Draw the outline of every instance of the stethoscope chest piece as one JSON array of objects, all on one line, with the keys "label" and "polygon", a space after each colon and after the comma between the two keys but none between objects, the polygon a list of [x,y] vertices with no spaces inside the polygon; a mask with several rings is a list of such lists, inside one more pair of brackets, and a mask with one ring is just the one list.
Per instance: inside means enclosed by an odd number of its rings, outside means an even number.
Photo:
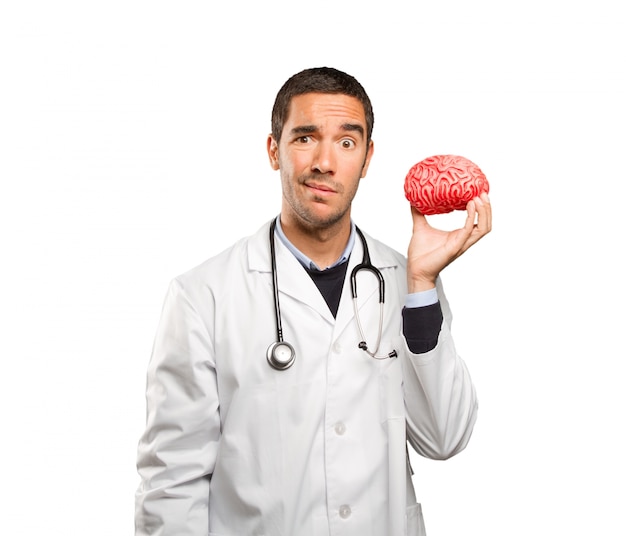
[{"label": "stethoscope chest piece", "polygon": [[296,354],[292,345],[284,341],[276,341],[269,346],[267,350],[267,361],[275,370],[285,370],[292,366],[295,360]]}]

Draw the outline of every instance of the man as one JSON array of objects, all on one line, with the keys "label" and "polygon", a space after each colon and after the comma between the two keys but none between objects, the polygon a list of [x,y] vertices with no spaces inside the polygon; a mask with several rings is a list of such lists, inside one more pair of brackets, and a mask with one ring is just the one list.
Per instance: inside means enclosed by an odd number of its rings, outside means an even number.
[{"label": "man", "polygon": [[[461,451],[468,442],[476,416],[477,402],[472,382],[450,336],[450,312],[438,277],[441,270],[491,230],[491,208],[486,194],[468,203],[466,225],[454,232],[435,231],[415,209],[407,259],[357,229],[350,217],[351,203],[373,155],[373,112],[368,96],[356,79],[336,69],[320,68],[300,72],[289,79],[277,94],[267,146],[271,166],[280,172],[283,196],[280,216],[224,252],[174,280],[167,295],[148,373],[146,430],[139,444],[138,467],[142,481],[137,493],[136,535],[305,536],[321,535],[388,536],[425,534],[420,509],[413,491],[406,442],[427,458],[445,459]],[[366,268],[350,278],[354,267],[368,259],[380,272]]]}]

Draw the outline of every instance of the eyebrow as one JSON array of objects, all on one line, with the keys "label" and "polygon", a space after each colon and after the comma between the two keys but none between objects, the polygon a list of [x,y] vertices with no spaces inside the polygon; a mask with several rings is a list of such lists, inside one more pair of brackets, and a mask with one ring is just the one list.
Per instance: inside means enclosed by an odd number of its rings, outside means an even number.
[{"label": "eyebrow", "polygon": [[345,123],[340,127],[344,130],[349,131],[355,131],[361,134],[361,136],[364,136],[364,128],[359,124]]},{"label": "eyebrow", "polygon": [[318,127],[314,125],[305,125],[301,126],[298,126],[291,129],[290,133],[293,135],[310,134],[316,132],[318,129]]},{"label": "eyebrow", "polygon": [[[291,129],[291,134],[294,135],[310,134],[318,131],[319,130],[318,126],[314,125],[301,125],[303,126],[298,126]],[[363,126],[359,124],[349,123],[343,123],[340,128],[343,130],[350,132],[357,132],[364,136],[364,130]]]}]

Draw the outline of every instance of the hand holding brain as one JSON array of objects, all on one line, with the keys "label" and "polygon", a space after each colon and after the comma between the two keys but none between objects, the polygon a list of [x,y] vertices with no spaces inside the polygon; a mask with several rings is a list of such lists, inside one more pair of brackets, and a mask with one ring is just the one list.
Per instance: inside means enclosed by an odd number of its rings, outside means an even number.
[{"label": "hand holding brain", "polygon": [[464,210],[468,202],[482,193],[489,193],[489,184],[485,176],[478,166],[469,160],[461,156],[451,155],[438,155],[429,157],[414,165],[407,174],[404,185],[405,195],[410,204],[423,214],[427,215],[448,213],[457,210]]}]

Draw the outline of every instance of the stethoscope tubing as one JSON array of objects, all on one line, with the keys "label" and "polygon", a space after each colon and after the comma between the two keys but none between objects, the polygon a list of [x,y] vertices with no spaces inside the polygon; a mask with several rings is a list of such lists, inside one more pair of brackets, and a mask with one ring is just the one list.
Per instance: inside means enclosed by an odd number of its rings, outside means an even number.
[{"label": "stethoscope tubing", "polygon": [[[379,355],[378,351],[382,336],[384,310],[385,282],[381,272],[371,262],[369,251],[365,237],[359,228],[355,227],[363,246],[363,255],[362,262],[354,267],[350,276],[352,298],[357,325],[361,340],[357,346],[375,359],[386,359],[398,356],[394,349],[388,354]],[[378,278],[380,311],[378,333],[376,346],[373,351],[369,350],[364,335],[358,312],[357,293],[357,275],[360,270],[368,270]],[[277,221],[276,217],[270,225],[269,236],[273,292],[276,327],[276,340],[267,349],[266,357],[269,365],[277,370],[285,370],[293,365],[296,355],[295,350],[292,345],[283,339],[283,333],[280,307],[276,261],[275,241],[274,237]]]},{"label": "stethoscope tubing", "polygon": [[271,367],[277,370],[285,370],[291,367],[295,361],[296,355],[295,350],[292,345],[283,339],[283,335],[278,286],[278,280],[276,264],[276,259],[274,235],[277,220],[274,219],[270,227],[270,248],[272,279],[276,329],[276,341],[269,346],[266,353],[267,360]]}]

